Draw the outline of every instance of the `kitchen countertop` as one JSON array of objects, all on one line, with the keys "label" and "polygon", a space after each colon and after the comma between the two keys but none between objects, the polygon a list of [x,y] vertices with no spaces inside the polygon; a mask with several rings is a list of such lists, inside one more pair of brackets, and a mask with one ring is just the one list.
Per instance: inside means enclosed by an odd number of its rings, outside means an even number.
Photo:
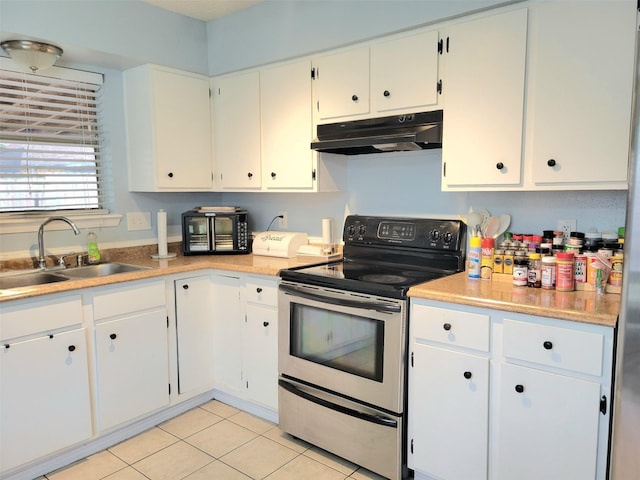
[{"label": "kitchen countertop", "polygon": [[616,327],[621,302],[619,294],[599,294],[587,291],[559,292],[555,290],[514,286],[509,282],[468,278],[467,273],[463,272],[412,287],[409,291],[409,297],[428,299],[477,307],[490,308],[511,312],[541,316],[611,327]]},{"label": "kitchen countertop", "polygon": [[[250,254],[234,255],[182,256],[179,252],[176,258],[165,260],[154,260],[148,255],[129,255],[119,258],[110,258],[109,261],[141,266],[150,268],[143,270],[92,278],[65,281],[12,289],[0,290],[0,302],[33,297],[49,294],[66,292],[78,289],[107,285],[168,275],[185,273],[205,269],[216,269],[244,273],[278,276],[279,270],[324,262],[312,257],[303,257],[285,258],[262,256]],[[63,269],[58,273],[65,274]]]}]

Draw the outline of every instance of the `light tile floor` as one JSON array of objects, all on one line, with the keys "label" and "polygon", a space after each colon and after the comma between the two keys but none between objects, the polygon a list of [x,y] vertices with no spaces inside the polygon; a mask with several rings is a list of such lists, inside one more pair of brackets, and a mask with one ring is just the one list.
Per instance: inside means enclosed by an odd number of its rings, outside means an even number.
[{"label": "light tile floor", "polygon": [[279,480],[382,480],[382,477],[347,461],[282,432],[276,425],[218,401],[213,400],[112,447],[39,478],[38,480],[244,480],[256,479]]}]

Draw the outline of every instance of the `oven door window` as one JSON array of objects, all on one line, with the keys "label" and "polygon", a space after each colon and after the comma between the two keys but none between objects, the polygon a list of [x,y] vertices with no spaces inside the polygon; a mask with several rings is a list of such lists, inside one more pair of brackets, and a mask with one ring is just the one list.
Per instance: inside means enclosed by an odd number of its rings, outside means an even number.
[{"label": "oven door window", "polygon": [[229,217],[216,217],[214,219],[214,229],[215,235],[214,234],[215,251],[229,251],[233,250],[233,219]]},{"label": "oven door window", "polygon": [[384,339],[384,321],[333,311],[296,303],[291,303],[291,325],[290,354],[299,358],[379,382],[383,381]]}]

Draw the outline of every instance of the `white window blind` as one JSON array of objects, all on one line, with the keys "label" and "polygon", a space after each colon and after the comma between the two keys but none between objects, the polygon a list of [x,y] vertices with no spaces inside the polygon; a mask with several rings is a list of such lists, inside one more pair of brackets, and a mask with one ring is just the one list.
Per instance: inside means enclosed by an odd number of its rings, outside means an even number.
[{"label": "white window blind", "polygon": [[[62,75],[58,78],[0,69],[0,212],[22,212],[64,210],[99,210],[104,208],[105,190],[102,137],[99,119],[101,76],[96,74],[87,75],[94,83],[67,78],[68,74]],[[54,69],[58,71],[69,69]]]}]

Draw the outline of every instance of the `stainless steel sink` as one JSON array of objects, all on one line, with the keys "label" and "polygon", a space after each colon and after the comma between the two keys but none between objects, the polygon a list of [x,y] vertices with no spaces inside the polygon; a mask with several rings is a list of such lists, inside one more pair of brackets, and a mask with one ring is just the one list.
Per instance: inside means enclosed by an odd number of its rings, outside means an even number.
[{"label": "stainless steel sink", "polygon": [[123,273],[147,270],[149,267],[145,267],[113,262],[115,263],[105,263],[65,269],[60,274],[71,279],[90,278],[100,277],[122,273]]},{"label": "stainless steel sink", "polygon": [[40,285],[56,282],[71,280],[75,280],[93,278],[123,273],[147,270],[150,267],[144,267],[114,262],[57,270],[54,272],[41,271],[21,273],[13,273],[0,275],[0,289],[8,289]]},{"label": "stainless steel sink", "polygon": [[31,286],[39,285],[69,280],[70,279],[61,275],[45,272],[35,272],[31,273],[25,273],[6,275],[0,276],[0,289],[7,289]]}]

